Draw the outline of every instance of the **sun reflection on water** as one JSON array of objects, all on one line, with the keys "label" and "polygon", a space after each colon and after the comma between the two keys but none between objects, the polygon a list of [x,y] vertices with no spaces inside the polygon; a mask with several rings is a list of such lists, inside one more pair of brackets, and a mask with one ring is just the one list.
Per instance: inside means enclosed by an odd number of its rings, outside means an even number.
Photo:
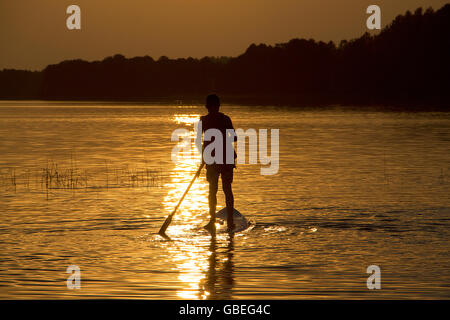
[{"label": "sun reflection on water", "polygon": [[200,116],[199,114],[175,114],[173,117],[173,121],[177,123],[178,124],[183,124],[188,126],[192,126],[193,124],[199,120]]},{"label": "sun reflection on water", "polygon": [[[176,294],[183,299],[198,299],[199,283],[205,277],[203,272],[207,266],[207,259],[208,251],[201,242],[207,239],[196,239],[193,232],[207,219],[208,205],[208,187],[203,175],[200,175],[192,186],[189,192],[180,206],[167,233],[172,239],[184,239],[179,246],[175,241],[168,246],[171,258],[175,264],[175,269],[179,272],[178,279],[182,284],[182,288]],[[184,148],[181,155],[182,159],[177,162],[170,175],[170,182],[163,186],[169,191],[164,199],[164,207],[167,212],[171,212],[175,207],[183,194],[196,171],[200,161],[200,155],[198,152],[193,156],[187,153],[188,148]],[[199,114],[176,114],[172,119],[175,123],[190,127],[199,119]],[[177,147],[185,147],[183,139],[179,139]],[[189,134],[194,138],[194,132],[192,129]]]},{"label": "sun reflection on water", "polygon": [[[185,148],[180,150],[180,159],[172,170],[169,179],[170,181],[163,187],[169,191],[164,199],[164,207],[167,212],[171,212],[175,207],[188,186],[199,166],[201,157],[194,145],[194,139],[195,133],[192,129],[189,133],[191,137],[192,145],[187,149],[185,145],[185,140],[180,139],[177,146]],[[208,186],[203,174],[201,174],[192,186],[179,208],[174,218],[173,222],[167,234],[177,236],[199,225],[206,217],[208,210]],[[179,114],[174,116],[173,121],[179,124],[183,124],[187,126],[192,126],[195,121],[199,119],[199,115],[185,114]]]},{"label": "sun reflection on water", "polygon": [[[226,234],[210,235],[200,227],[208,221],[208,185],[203,172],[193,185],[179,208],[167,233],[173,241],[166,243],[170,258],[174,263],[174,268],[178,273],[178,279],[181,283],[181,287],[177,292],[177,296],[182,299],[217,299],[218,294],[223,298],[231,297],[231,291],[233,282],[232,271],[233,240]],[[170,181],[165,186],[168,192],[164,200],[164,207],[167,212],[171,212],[177,204],[198,168],[200,161],[200,155],[197,151],[188,155],[189,149],[184,149],[182,161],[177,162],[170,175]],[[196,114],[176,114],[173,118],[174,122],[193,128],[194,123],[199,119],[200,115]],[[193,138],[196,133],[192,129],[188,134]],[[178,147],[185,142],[181,138]],[[220,254],[226,255],[221,259]],[[221,252],[225,246],[225,253]],[[192,145],[191,150],[196,148]]]}]

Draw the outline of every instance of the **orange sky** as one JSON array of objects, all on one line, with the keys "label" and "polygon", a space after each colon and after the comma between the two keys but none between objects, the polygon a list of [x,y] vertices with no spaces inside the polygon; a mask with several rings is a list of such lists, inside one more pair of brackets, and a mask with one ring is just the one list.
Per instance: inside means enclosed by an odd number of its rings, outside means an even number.
[{"label": "orange sky", "polygon": [[[442,0],[273,0],[69,0],[0,0],[0,69],[11,68],[39,70],[49,64],[68,59],[81,58],[87,60],[96,60],[119,53],[128,57],[149,55],[156,59],[163,54],[171,57],[235,56],[242,53],[252,43],[262,43],[273,44],[287,41],[293,38],[312,38],[323,41],[349,39],[359,36],[366,31],[365,23],[367,16],[365,10],[369,4],[379,4],[382,10],[382,24],[388,23],[397,15],[421,6],[425,8],[429,6],[437,9],[449,1]],[[66,8],[71,4],[80,5],[82,14],[82,31],[69,31],[66,27]]]}]

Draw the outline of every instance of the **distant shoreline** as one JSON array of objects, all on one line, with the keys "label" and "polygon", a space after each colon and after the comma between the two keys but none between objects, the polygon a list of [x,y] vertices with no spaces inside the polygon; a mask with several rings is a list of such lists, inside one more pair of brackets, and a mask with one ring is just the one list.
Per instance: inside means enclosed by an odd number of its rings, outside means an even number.
[{"label": "distant shoreline", "polygon": [[[252,98],[248,97],[241,99],[233,97],[222,96],[223,106],[230,106],[237,105],[247,107],[289,108],[307,110],[331,110],[354,111],[378,111],[385,112],[389,111],[396,112],[450,112],[450,106],[446,105],[432,104],[428,105],[422,104],[407,104],[403,103],[395,104],[380,104],[348,103],[344,104],[334,103],[311,104],[290,102],[278,103],[275,102],[275,97],[264,103],[263,99]],[[64,99],[0,99],[0,102],[23,102],[30,101],[53,104],[57,103],[70,104],[89,104],[91,103],[104,104],[143,105],[182,106],[204,105],[204,99],[200,98],[189,98],[185,99],[168,98],[164,99],[136,99],[132,100],[128,99],[74,99],[68,100]]]}]

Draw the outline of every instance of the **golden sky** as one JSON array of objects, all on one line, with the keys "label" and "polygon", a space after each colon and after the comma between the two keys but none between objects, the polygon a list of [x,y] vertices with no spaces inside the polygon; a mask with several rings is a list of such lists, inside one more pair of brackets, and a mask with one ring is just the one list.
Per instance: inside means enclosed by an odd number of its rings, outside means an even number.
[{"label": "golden sky", "polygon": [[[81,58],[87,60],[97,60],[119,53],[128,57],[149,55],[156,59],[162,55],[170,57],[236,56],[244,52],[251,43],[273,44],[287,41],[293,38],[311,38],[324,41],[356,38],[366,31],[366,8],[372,4],[380,5],[382,12],[382,27],[397,15],[421,6],[438,9],[449,1],[443,0],[224,0],[27,0],[0,0],[0,69],[11,68],[39,70],[52,63],[57,63],[63,60]],[[69,31],[66,27],[66,9],[71,3],[81,7],[82,29]]]}]

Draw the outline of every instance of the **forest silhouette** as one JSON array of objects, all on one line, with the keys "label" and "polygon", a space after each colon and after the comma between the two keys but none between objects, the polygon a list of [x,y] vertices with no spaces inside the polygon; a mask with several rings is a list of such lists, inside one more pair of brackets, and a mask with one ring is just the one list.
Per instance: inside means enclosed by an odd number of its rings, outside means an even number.
[{"label": "forest silhouette", "polygon": [[356,39],[335,44],[303,39],[294,39],[288,42],[274,45],[252,44],[243,54],[236,57],[205,57],[200,59],[188,58],[170,59],[164,56],[156,60],[149,56],[129,58],[119,54],[97,61],[71,60],[48,66],[40,72],[7,69],[0,71],[0,99],[89,100],[134,101],[203,101],[205,95],[213,91],[221,95],[224,101],[232,103],[276,105],[326,105],[331,104],[354,105],[397,105],[420,109],[426,106],[437,106],[450,110],[449,62],[450,52],[450,3],[438,10],[418,8],[414,13],[408,12],[398,16],[376,36],[367,33]]}]

